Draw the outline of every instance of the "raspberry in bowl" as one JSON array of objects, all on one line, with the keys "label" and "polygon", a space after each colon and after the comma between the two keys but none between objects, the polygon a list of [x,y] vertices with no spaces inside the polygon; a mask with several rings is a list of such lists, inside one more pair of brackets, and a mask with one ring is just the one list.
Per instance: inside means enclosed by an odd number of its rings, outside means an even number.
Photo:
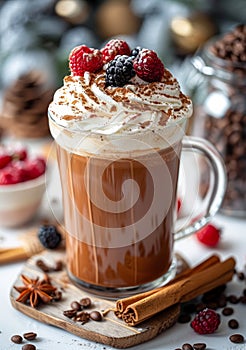
[{"label": "raspberry in bowl", "polygon": [[30,155],[26,147],[15,145],[1,145],[0,148],[0,226],[7,227],[15,227],[24,224],[33,218],[37,211],[41,203],[46,186],[46,172],[47,168],[46,161],[43,157]]}]

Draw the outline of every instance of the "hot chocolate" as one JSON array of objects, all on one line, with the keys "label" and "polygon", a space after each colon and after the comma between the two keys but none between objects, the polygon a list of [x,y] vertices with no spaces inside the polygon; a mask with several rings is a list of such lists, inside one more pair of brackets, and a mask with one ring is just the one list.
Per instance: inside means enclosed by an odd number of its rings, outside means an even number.
[{"label": "hot chocolate", "polygon": [[[107,159],[96,156],[84,156],[71,153],[59,146],[58,155],[63,192],[65,224],[68,232],[67,243],[67,264],[71,275],[75,280],[84,282],[88,284],[107,287],[123,287],[136,286],[148,283],[161,277],[167,272],[172,262],[173,228],[173,217],[175,206],[175,193],[171,195],[171,191],[176,189],[180,148],[180,143],[160,152],[160,158],[153,153],[133,159]],[[117,205],[124,196],[123,192],[124,184],[129,179],[138,184],[139,194],[136,202],[128,209],[111,212],[104,200],[109,199]],[[160,170],[164,161],[167,166],[166,172],[161,180],[164,188],[171,178],[171,187],[166,190],[166,195],[159,204],[159,208],[163,213],[160,224],[156,224],[156,211],[150,209],[155,196],[153,177],[163,174]],[[145,217],[151,223],[150,231],[146,234],[145,229],[139,229],[135,224]],[[129,184],[129,194],[133,196],[134,192],[133,185]],[[102,183],[98,178],[98,174],[102,174]],[[85,181],[89,181],[88,187]]]},{"label": "hot chocolate", "polygon": [[83,286],[103,291],[136,290],[140,286],[142,290],[164,282],[167,274],[171,275],[173,256],[173,227],[180,151],[186,123],[192,112],[192,102],[181,92],[178,82],[165,67],[154,51],[138,48],[131,51],[126,42],[116,39],[111,41],[101,50],[92,49],[82,45],[72,50],[69,58],[71,75],[64,78],[64,84],[55,94],[49,109],[49,119],[51,132],[57,144],[59,167],[63,193],[64,215],[65,227],[68,233],[67,242],[67,264],[69,277]]}]

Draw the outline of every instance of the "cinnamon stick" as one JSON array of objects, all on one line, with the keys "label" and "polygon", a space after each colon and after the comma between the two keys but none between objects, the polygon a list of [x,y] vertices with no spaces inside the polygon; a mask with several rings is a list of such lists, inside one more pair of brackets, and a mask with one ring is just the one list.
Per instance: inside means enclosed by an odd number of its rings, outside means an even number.
[{"label": "cinnamon stick", "polygon": [[[187,301],[197,296],[222,284],[226,283],[232,279],[234,273],[235,261],[232,257],[222,262],[217,262],[201,270],[197,267],[195,267],[195,272],[190,270],[190,275],[184,275],[171,283],[161,288],[152,294],[146,296],[142,295],[142,298],[129,304],[126,299],[123,304],[127,305],[121,313],[121,317],[128,325],[133,326],[149,318],[168,307],[183,301]],[[120,304],[122,309],[122,300],[116,303],[117,311]]]},{"label": "cinnamon stick", "polygon": [[11,262],[15,262],[20,260],[27,259],[28,257],[28,255],[26,251],[23,247],[14,247],[16,248],[1,249],[0,252],[0,265],[3,264]]},{"label": "cinnamon stick", "polygon": [[[164,287],[160,287],[153,290],[135,295],[132,296],[127,298],[121,299],[116,302],[117,315],[120,319],[122,317],[122,313],[125,311],[128,306],[144,298],[154,294]],[[213,255],[207,259],[196,266],[192,268],[189,268],[182,272],[176,277],[167,284],[165,286],[172,284],[185,277],[191,276],[193,273],[201,271],[214,264],[219,262],[220,260],[218,256],[217,255]]]}]

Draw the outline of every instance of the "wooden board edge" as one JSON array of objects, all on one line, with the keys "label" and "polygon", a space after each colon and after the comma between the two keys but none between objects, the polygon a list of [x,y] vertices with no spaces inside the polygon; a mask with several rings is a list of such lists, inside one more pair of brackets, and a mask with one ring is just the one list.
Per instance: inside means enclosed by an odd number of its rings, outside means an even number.
[{"label": "wooden board edge", "polygon": [[139,325],[138,328],[146,328],[145,332],[138,333],[132,334],[134,335],[118,338],[112,337],[108,337],[98,333],[85,330],[81,327],[74,327],[73,323],[71,322],[60,319],[48,314],[46,314],[39,310],[31,308],[31,307],[22,303],[16,301],[14,297],[10,293],[10,300],[12,305],[15,309],[28,316],[39,321],[50,325],[55,326],[75,335],[90,341],[97,342],[116,348],[122,349],[132,347],[141,344],[150,340],[157,336],[159,334],[172,327],[177,321],[180,311],[180,305],[175,305],[161,312],[157,315],[152,318],[150,323],[146,321]]}]

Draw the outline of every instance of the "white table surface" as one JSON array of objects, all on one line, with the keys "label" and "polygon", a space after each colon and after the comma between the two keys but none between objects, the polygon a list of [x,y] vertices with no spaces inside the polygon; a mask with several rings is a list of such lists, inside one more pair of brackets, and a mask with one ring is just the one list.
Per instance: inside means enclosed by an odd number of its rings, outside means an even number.
[{"label": "white table surface", "polygon": [[[38,333],[38,338],[35,343],[38,350],[80,350],[84,349],[93,350],[108,350],[113,348],[103,344],[88,341],[58,328],[44,324],[23,314],[12,307],[9,296],[10,290],[16,278],[19,274],[23,266],[24,262],[19,262],[0,266],[0,350],[13,350],[21,349],[21,345],[12,343],[10,339],[13,334],[22,334],[28,331],[32,331]],[[192,344],[198,342],[206,342],[208,350],[241,350],[246,349],[246,342],[243,344],[234,344],[229,341],[228,336],[234,333],[242,333],[246,339],[246,324],[245,320],[246,310],[246,305],[232,305],[235,311],[233,317],[237,319],[240,323],[240,329],[231,331],[227,325],[228,318],[222,317],[222,322],[217,332],[211,335],[200,336],[196,334],[188,324],[178,324],[149,341],[145,343],[131,348],[133,350],[173,350],[182,346],[183,343],[187,342]],[[245,271],[246,261],[246,220],[233,218],[217,214],[213,221],[223,229],[223,232],[220,243],[215,249],[207,248],[197,241],[195,237],[191,236],[175,243],[175,250],[180,253],[192,265],[197,264],[215,252],[223,258],[231,256],[235,257],[237,262],[237,269]],[[25,231],[35,223],[35,221],[20,229],[12,229],[0,228],[0,246],[16,245],[20,234]],[[53,193],[56,197],[59,190],[59,181],[57,181],[57,170],[55,167],[52,176],[53,181],[49,185],[48,191],[45,195],[42,206],[40,210],[40,215],[45,217],[50,211],[49,203]],[[227,291],[237,295],[241,294],[243,288],[246,288],[246,280],[240,283],[236,280],[228,285]],[[57,213],[59,215],[59,207]]]}]

